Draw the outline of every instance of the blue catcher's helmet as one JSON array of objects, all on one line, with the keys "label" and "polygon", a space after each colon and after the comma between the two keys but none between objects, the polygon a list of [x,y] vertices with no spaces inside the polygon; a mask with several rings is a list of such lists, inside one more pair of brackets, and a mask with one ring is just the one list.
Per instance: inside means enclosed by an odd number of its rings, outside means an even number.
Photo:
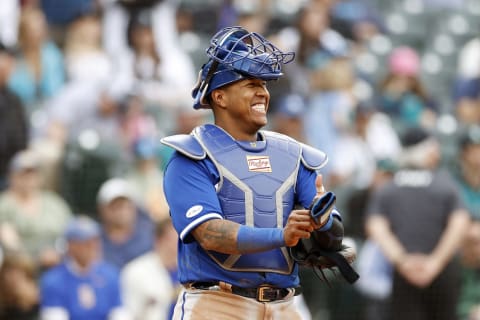
[{"label": "blue catcher's helmet", "polygon": [[210,45],[206,52],[209,57],[208,62],[203,65],[199,73],[199,77],[197,83],[192,92],[194,103],[193,107],[196,109],[203,108],[210,108],[206,99],[212,91],[225,85],[247,78],[258,78],[264,80],[275,80],[282,76],[282,65],[291,62],[294,58],[294,52],[284,53],[262,36],[253,32],[249,32],[241,27],[236,26],[234,27],[226,27],[214,35],[210,41]]}]

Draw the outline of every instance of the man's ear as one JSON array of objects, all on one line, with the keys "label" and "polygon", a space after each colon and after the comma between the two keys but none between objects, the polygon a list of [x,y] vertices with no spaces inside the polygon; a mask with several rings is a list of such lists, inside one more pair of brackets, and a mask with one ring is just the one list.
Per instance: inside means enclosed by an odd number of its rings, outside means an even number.
[{"label": "man's ear", "polygon": [[221,108],[226,108],[227,104],[227,98],[225,94],[224,90],[220,89],[214,89],[211,94],[211,98],[213,103]]}]

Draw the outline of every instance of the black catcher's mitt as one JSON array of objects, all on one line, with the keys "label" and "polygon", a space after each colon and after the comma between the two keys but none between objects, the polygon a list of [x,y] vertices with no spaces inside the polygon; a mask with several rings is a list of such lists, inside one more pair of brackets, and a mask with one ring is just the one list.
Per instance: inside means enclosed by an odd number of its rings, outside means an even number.
[{"label": "black catcher's mitt", "polygon": [[[343,237],[344,233],[343,226],[339,219],[334,216],[332,226],[326,231],[313,231],[309,239],[301,239],[296,246],[289,248],[290,254],[295,261],[301,265],[310,267],[322,274],[321,278],[326,279],[322,269],[331,269],[336,266],[344,278],[350,283],[354,282],[360,277],[351,266],[356,257],[355,249],[342,244]],[[327,221],[334,207],[336,196],[331,192],[327,192],[321,197],[315,200],[310,208],[311,216],[317,223],[322,224]]]}]

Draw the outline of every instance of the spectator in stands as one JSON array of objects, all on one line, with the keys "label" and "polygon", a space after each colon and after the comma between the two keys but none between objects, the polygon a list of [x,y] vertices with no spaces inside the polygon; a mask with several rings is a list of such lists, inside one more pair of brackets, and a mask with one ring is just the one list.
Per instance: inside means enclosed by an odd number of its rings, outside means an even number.
[{"label": "spectator in stands", "polygon": [[7,82],[14,67],[15,59],[14,53],[0,42],[0,137],[3,137],[0,140],[0,191],[4,190],[7,185],[7,178],[8,164],[15,153],[26,148],[28,141],[28,131],[29,125],[25,113],[24,108],[20,100],[7,86]]},{"label": "spectator in stands", "polygon": [[127,171],[125,179],[132,188],[137,203],[149,213],[154,221],[159,221],[169,216],[169,211],[163,190],[163,173],[160,168],[159,157],[158,153],[159,149],[158,140],[156,137],[140,137],[133,143],[132,147],[134,158],[134,163]]},{"label": "spectator in stands", "polygon": [[176,302],[179,291],[180,284],[177,277],[177,234],[169,217],[167,217],[157,223],[155,229],[155,243],[153,251],[147,253],[129,262],[124,268],[121,274],[123,294],[125,305],[134,319],[151,320],[167,320],[172,318],[173,314],[173,308]]},{"label": "spectator in stands", "polygon": [[5,246],[10,249],[23,249],[34,258],[40,267],[49,267],[59,262],[60,258],[57,243],[67,222],[72,215],[68,205],[58,194],[42,189],[39,171],[41,164],[37,155],[32,150],[25,150],[17,153],[11,161],[9,169],[9,188],[0,195],[0,238]]},{"label": "spectator in stands", "polygon": [[338,31],[346,38],[353,40],[355,46],[357,46],[356,50],[362,50],[366,49],[365,47],[374,36],[380,34],[385,33],[386,29],[383,22],[383,18],[375,7],[367,0],[344,0],[342,1],[334,1],[330,11],[331,12],[330,16],[332,28]]},{"label": "spectator in stands", "polygon": [[98,192],[97,201],[100,217],[102,229],[101,236],[101,240],[103,251],[103,255],[106,261],[114,265],[119,269],[122,269],[124,265],[133,259],[151,250],[153,246],[154,225],[148,213],[138,207],[135,200],[131,186],[123,179],[119,178],[112,178],[103,183]]},{"label": "spectator in stands", "polygon": [[117,1],[101,1],[103,15],[104,29],[104,36],[103,38],[104,46],[109,54],[113,56],[128,51],[128,30],[129,22],[133,16],[139,12],[145,12],[149,13],[147,19],[153,23],[152,27],[154,31],[155,43],[160,54],[164,51],[172,51],[172,54],[176,54],[178,47],[178,32],[176,22],[176,15],[180,2],[176,0],[171,1],[155,0],[121,0]]},{"label": "spectator in stands", "polygon": [[480,126],[472,126],[463,131],[459,139],[459,147],[458,167],[455,171],[460,193],[470,214],[472,221],[466,232],[467,237],[462,247],[462,260],[463,264],[462,283],[463,285],[459,300],[458,313],[460,319],[464,320],[471,319],[475,320],[480,319],[480,293],[478,290],[480,283],[480,179]]},{"label": "spectator in stands", "polygon": [[44,13],[49,27],[49,33],[58,46],[62,48],[66,37],[66,31],[70,23],[81,16],[92,14],[95,10],[96,0],[63,0],[62,6],[55,0],[38,0],[40,7]]},{"label": "spectator in stands", "polygon": [[162,109],[176,109],[180,106],[185,105],[189,102],[188,90],[194,82],[195,73],[193,67],[193,63],[187,55],[179,49],[175,47],[169,48],[162,48],[166,43],[155,43],[159,40],[155,37],[154,25],[149,11],[141,11],[131,17],[128,33],[128,37],[131,48],[131,54],[125,62],[132,67],[131,73],[137,82],[137,88],[139,93],[148,105],[156,106]]},{"label": "spectator in stands", "polygon": [[102,35],[102,31],[101,20],[96,15],[84,15],[76,18],[66,28],[66,35],[64,48],[66,73],[70,82],[97,82],[108,81],[111,77],[114,68],[111,59],[103,48],[101,39]]},{"label": "spectator in stands", "polygon": [[[480,76],[473,78],[457,78],[454,83],[454,100],[455,108],[454,112],[461,125],[480,125]],[[480,60],[480,52],[478,57]]]},{"label": "spectator in stands", "polygon": [[459,264],[456,256],[464,239],[465,232],[469,223],[469,216],[463,205],[455,183],[448,173],[438,169],[440,161],[440,144],[434,137],[423,129],[416,127],[406,131],[402,139],[404,150],[400,159],[401,169],[396,172],[392,180],[382,185],[374,192],[369,205],[366,224],[367,235],[380,246],[382,252],[394,268],[390,319],[425,319],[448,320],[455,319],[459,288]]},{"label": "spectator in stands", "polygon": [[27,110],[31,110],[36,107],[45,99],[51,97],[56,94],[63,85],[65,81],[65,75],[63,61],[63,54],[55,44],[48,39],[47,34],[47,27],[44,15],[39,9],[33,8],[24,8],[21,12],[19,27],[19,52],[16,66],[9,80],[9,86],[22,100]]},{"label": "spectator in stands", "polygon": [[351,60],[349,59],[347,47],[338,51],[334,54],[323,54],[318,52],[317,58],[312,58],[309,64],[310,68],[309,74],[310,84],[311,87],[304,119],[306,141],[312,145],[323,150],[329,155],[330,165],[325,168],[324,175],[325,180],[330,186],[333,182],[331,174],[331,170],[339,159],[336,155],[336,148],[343,137],[350,134],[352,125],[351,120],[357,104],[356,99],[352,93],[353,86],[356,80]]},{"label": "spectator in stands", "polygon": [[275,107],[274,105],[272,130],[289,136],[299,141],[305,142],[304,125],[304,114],[306,110],[305,99],[301,96],[297,94],[286,94],[280,98]]},{"label": "spectator in stands", "polygon": [[17,252],[8,252],[4,258],[3,264],[0,264],[0,319],[5,320],[34,320],[38,319],[39,303],[40,297],[37,282],[37,270],[34,262],[28,254]]},{"label": "spectator in stands", "polygon": [[[101,22],[98,17],[91,15],[77,17],[66,29],[67,35],[64,48],[67,76],[69,81],[59,92],[46,103],[43,115],[46,120],[40,124],[35,132],[32,147],[40,151],[47,164],[46,171],[49,177],[49,185],[69,187],[74,188],[75,198],[69,198],[69,202],[79,211],[94,212],[95,208],[94,196],[97,188],[93,188],[93,197],[89,194],[90,201],[81,201],[82,196],[88,194],[83,188],[85,184],[70,185],[69,179],[76,169],[69,165],[66,174],[60,177],[57,173],[61,171],[66,150],[72,150],[79,147],[81,153],[84,149],[84,136],[93,137],[94,144],[88,145],[87,149],[92,157],[107,162],[112,169],[125,159],[120,136],[119,113],[119,104],[131,87],[131,83],[123,77],[121,70],[117,70],[108,56],[101,46]],[[80,202],[84,203],[88,202],[90,206],[76,206]],[[89,179],[88,184],[98,186],[95,182]],[[87,158],[84,151],[80,156]],[[86,180],[92,176],[85,176]]]},{"label": "spectator in stands", "polygon": [[146,112],[145,108],[145,104],[142,97],[135,93],[131,93],[120,103],[120,122],[122,134],[126,148],[130,153],[134,148],[134,143],[138,140],[144,137],[148,137],[152,138],[157,137],[160,133],[155,117],[151,114]]},{"label": "spectator in stands", "polygon": [[43,274],[40,281],[41,299],[41,320],[79,320],[83,319],[96,320],[112,319],[111,320],[125,319],[126,311],[122,308],[121,295],[118,270],[101,260],[100,245],[100,227],[95,221],[85,216],[77,216],[66,227],[64,235],[67,242],[67,250],[65,258],[62,263]]},{"label": "spectator in stands", "polygon": [[348,130],[344,130],[339,136],[332,156],[333,160],[331,164],[331,185],[352,188],[354,192],[369,189],[372,185],[377,174],[377,163],[386,160],[391,160],[395,159],[399,156],[401,149],[400,140],[397,134],[392,127],[390,119],[383,114],[377,112],[370,102],[362,102],[357,104],[350,114],[351,120],[346,126]]},{"label": "spectator in stands", "polygon": [[456,177],[460,187],[460,193],[468,210],[471,214],[473,219],[480,220],[480,125],[473,125],[463,130],[458,141],[459,148],[458,167],[455,171]]},{"label": "spectator in stands", "polygon": [[394,122],[394,125],[400,133],[407,127],[419,125],[429,129],[433,128],[436,122],[437,111],[435,101],[428,94],[420,78],[420,59],[417,52],[411,47],[402,46],[394,49],[388,58],[388,71],[378,88],[377,106],[379,111],[388,114]]},{"label": "spectator in stands", "polygon": [[178,41],[178,34],[176,23],[177,1],[121,1],[105,4],[103,17],[104,27],[104,46],[109,54],[114,58],[114,64],[120,68],[127,67],[126,74],[135,80],[140,94],[148,105],[160,109],[170,110],[189,103],[189,90],[194,84],[196,75],[191,58],[182,50]]},{"label": "spectator in stands", "polygon": [[348,54],[349,48],[345,38],[331,28],[329,16],[330,4],[322,1],[308,1],[297,14],[294,27],[287,27],[281,30],[274,38],[274,43],[278,43],[280,47],[288,51],[292,51],[296,52],[296,59],[292,64],[285,66],[290,69],[284,73],[290,74],[289,79],[292,91],[300,94],[304,96],[308,96],[312,90],[311,86],[312,80],[310,76],[310,71],[319,67],[329,61],[331,57]]},{"label": "spectator in stands", "polygon": [[[87,149],[92,153],[110,163],[112,168],[121,162],[125,160],[125,156],[121,136],[120,119],[120,109],[121,103],[131,88],[128,81],[124,81],[120,72],[118,76],[108,59],[101,51],[96,51],[94,44],[79,43],[68,45],[73,51],[67,55],[72,58],[68,68],[72,79],[55,97],[50,100],[46,109],[46,116],[47,120],[41,131],[47,132],[52,128],[61,133],[55,136],[60,140],[56,143],[62,148],[66,145],[72,147],[84,147],[82,137],[87,136],[93,137],[94,145],[88,144]],[[88,38],[94,34],[99,22],[92,18],[83,18],[82,22],[78,21],[80,30],[76,30],[84,36],[77,35],[71,40]],[[90,61],[86,65],[81,61]]]}]

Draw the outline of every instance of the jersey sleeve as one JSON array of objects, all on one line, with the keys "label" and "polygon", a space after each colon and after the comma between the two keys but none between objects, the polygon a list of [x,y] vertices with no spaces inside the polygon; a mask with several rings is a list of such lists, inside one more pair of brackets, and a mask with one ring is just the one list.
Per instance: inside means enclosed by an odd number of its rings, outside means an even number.
[{"label": "jersey sleeve", "polygon": [[223,219],[222,210],[216,192],[215,185],[218,181],[218,174],[215,168],[208,159],[199,161],[188,158],[177,152],[175,152],[166,168],[164,176],[164,189],[166,198],[168,203],[173,224],[182,241],[186,243],[193,241],[193,238],[190,233],[195,227],[208,220],[213,219]]},{"label": "jersey sleeve", "polygon": [[[315,183],[317,175],[318,175],[316,171],[308,168],[302,164],[300,164],[296,185],[296,202],[305,208],[309,208],[312,203],[314,198],[316,195],[316,188]],[[335,208],[332,213],[333,215],[338,216],[341,220],[341,215],[339,211]]]}]

